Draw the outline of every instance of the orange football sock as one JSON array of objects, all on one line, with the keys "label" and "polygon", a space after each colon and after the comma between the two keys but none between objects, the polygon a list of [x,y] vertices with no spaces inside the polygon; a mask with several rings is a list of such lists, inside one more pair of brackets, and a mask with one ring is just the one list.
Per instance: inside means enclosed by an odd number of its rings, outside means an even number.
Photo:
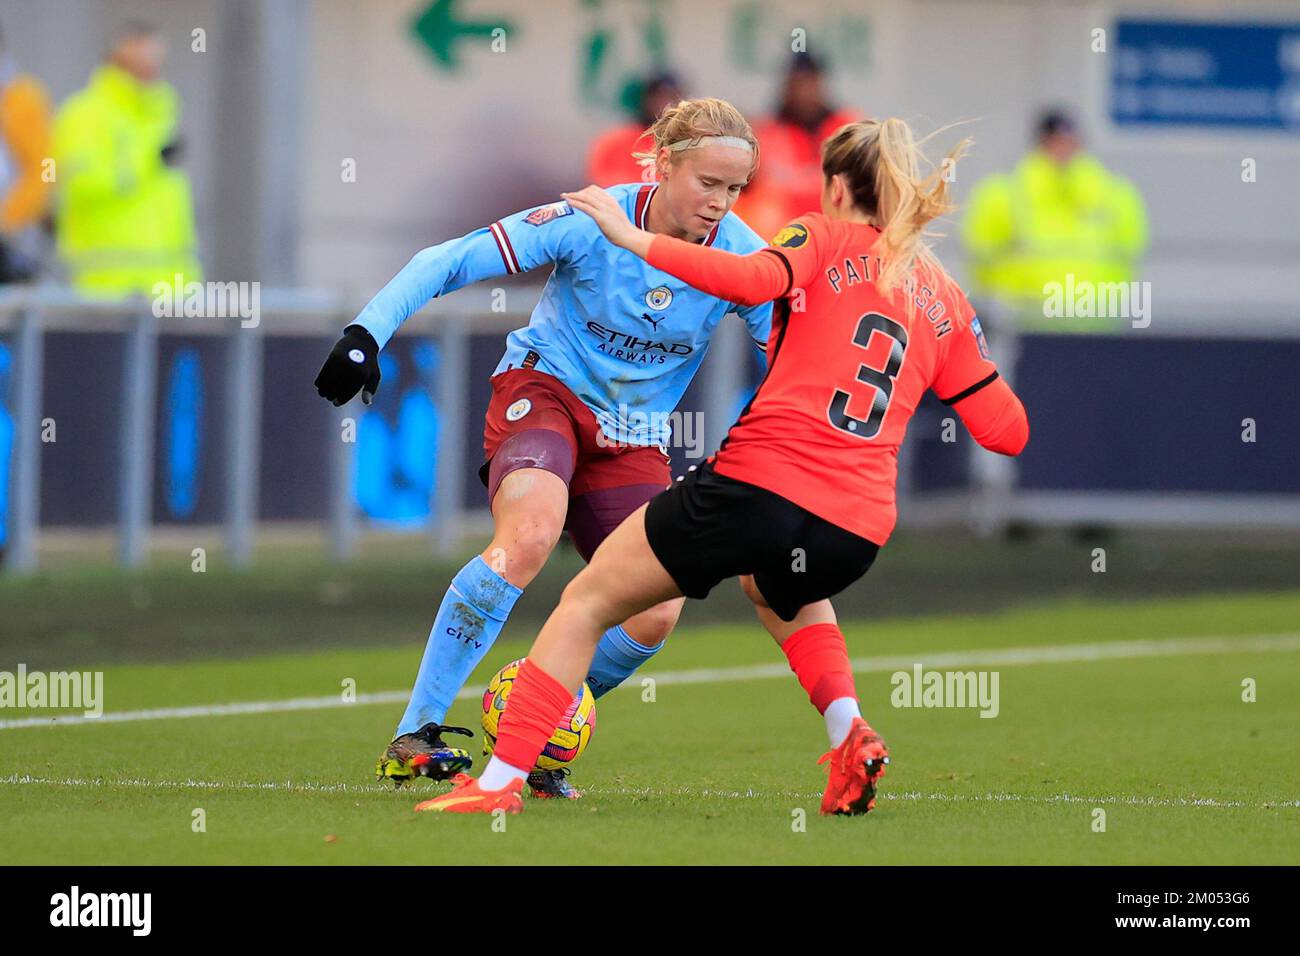
[{"label": "orange football sock", "polygon": [[837,624],[824,623],[807,626],[794,633],[781,646],[793,671],[819,713],[824,714],[831,702],[847,697],[856,701],[857,695],[844,637]]},{"label": "orange football sock", "polygon": [[554,733],[564,712],[573,700],[575,695],[528,657],[520,667],[501,718],[493,756],[508,765],[526,770],[533,768],[540,753]]}]

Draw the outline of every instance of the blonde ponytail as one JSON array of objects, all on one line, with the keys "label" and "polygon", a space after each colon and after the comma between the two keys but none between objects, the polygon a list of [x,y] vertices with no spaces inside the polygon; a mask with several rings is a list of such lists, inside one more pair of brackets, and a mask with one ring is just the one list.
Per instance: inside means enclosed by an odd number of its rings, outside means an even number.
[{"label": "blonde ponytail", "polygon": [[[926,228],[931,221],[952,211],[947,189],[949,172],[970,147],[972,140],[962,139],[938,168],[928,161],[920,147],[931,138],[949,127],[945,127],[917,142],[907,122],[895,117],[877,121],[860,122],[843,126],[823,145],[823,173],[827,179],[844,173],[856,205],[872,217],[881,230],[880,255],[886,266],[876,285],[885,296],[915,272],[928,273],[944,271],[925,240],[934,236]],[[930,167],[929,175],[921,176],[922,164]]]}]

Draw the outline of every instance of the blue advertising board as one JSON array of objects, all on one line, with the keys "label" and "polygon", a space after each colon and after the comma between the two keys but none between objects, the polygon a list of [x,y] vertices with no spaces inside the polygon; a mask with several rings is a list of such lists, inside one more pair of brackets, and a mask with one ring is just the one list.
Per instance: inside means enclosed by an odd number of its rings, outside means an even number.
[{"label": "blue advertising board", "polygon": [[1113,33],[1114,44],[1111,56],[1109,110],[1113,122],[1120,126],[1149,125],[1300,131],[1300,23],[1215,22],[1118,19]]}]

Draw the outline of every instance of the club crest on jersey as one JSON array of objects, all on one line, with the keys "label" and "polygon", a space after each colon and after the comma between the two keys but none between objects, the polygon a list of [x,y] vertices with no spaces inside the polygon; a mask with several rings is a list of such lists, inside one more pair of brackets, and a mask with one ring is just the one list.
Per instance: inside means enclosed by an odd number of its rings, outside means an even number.
[{"label": "club crest on jersey", "polygon": [[980,356],[986,360],[990,360],[991,356],[989,347],[981,325],[977,317],[973,317],[970,324],[970,328],[976,339]]},{"label": "club crest on jersey", "polygon": [[665,309],[671,304],[673,296],[671,290],[665,286],[660,286],[646,293],[645,298],[646,303],[652,310],[661,311]]},{"label": "club crest on jersey", "polygon": [[794,223],[782,228],[773,239],[771,245],[787,248],[798,248],[806,242],[808,237],[808,230],[802,224]]},{"label": "club crest on jersey", "polygon": [[573,214],[573,209],[567,202],[561,201],[537,208],[524,218],[524,222],[534,226],[540,226],[555,219]]},{"label": "club crest on jersey", "polygon": [[521,419],[530,412],[532,406],[530,400],[525,398],[512,403],[508,408],[505,416],[508,421],[515,422]]}]

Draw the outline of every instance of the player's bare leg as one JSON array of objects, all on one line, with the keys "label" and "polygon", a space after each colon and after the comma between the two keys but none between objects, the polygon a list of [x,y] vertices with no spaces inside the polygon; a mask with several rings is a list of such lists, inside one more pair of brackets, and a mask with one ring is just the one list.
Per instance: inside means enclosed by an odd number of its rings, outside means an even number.
[{"label": "player's bare leg", "polygon": [[521,468],[506,475],[501,481],[491,504],[494,523],[494,536],[480,556],[496,572],[514,586],[522,589],[531,583],[544,566],[562,533],[568,506],[568,487],[564,480],[552,472],[535,468]]},{"label": "player's bare leg", "polygon": [[[543,469],[521,468],[507,474],[501,481],[492,502],[495,529],[493,537],[479,557],[509,584],[521,590],[533,581],[552,553],[565,524],[569,491],[567,484],[556,474]],[[464,761],[450,759],[447,747],[435,735],[444,728],[438,725],[398,737],[381,760],[381,773],[391,779],[410,779],[416,772],[440,780],[468,767]],[[648,648],[661,644],[676,623],[685,599],[677,599],[651,607],[622,623],[624,632],[633,640]],[[564,771],[532,771],[527,781],[534,797],[576,799],[582,794],[570,784]]]},{"label": "player's bare leg", "polygon": [[658,604],[627,619],[623,624],[624,629],[638,643],[647,647],[652,647],[662,642],[675,627],[685,603],[685,598],[679,597]]},{"label": "player's bare leg", "polygon": [[863,814],[874,808],[876,784],[890,761],[884,742],[861,716],[844,643],[829,599],[803,606],[792,621],[785,622],[771,609],[751,575],[741,577],[741,588],[754,604],[758,617],[790,660],[791,666],[825,719],[832,748],[818,763],[829,763],[829,779],[820,810],[823,814]]},{"label": "player's bare leg", "polygon": [[[657,650],[675,626],[685,602],[684,597],[660,603],[622,622],[622,630],[630,639],[646,649],[647,656]],[[529,774],[527,781],[533,796],[543,798],[578,799],[583,795],[568,780],[568,767],[557,770],[535,770]]]},{"label": "player's bare leg", "polygon": [[[499,530],[481,556],[488,562],[499,561],[504,566],[497,572],[521,589],[533,580],[545,564],[564,526],[564,506],[567,502],[566,486],[552,473],[537,469],[520,469],[503,479],[494,502],[494,517]],[[657,603],[620,622],[630,638],[646,647],[653,647],[661,643],[675,627],[686,599],[680,596]],[[513,483],[516,476],[529,476],[533,479]],[[516,503],[528,498],[524,507]],[[544,492],[549,501],[540,501]],[[644,538],[644,520],[641,525]]]},{"label": "player's bare leg", "polygon": [[[521,469],[504,477],[493,501],[498,532],[481,557],[513,585],[523,588],[536,577],[551,553],[564,525],[568,488],[555,474],[539,469]],[[648,649],[660,645],[677,623],[685,598],[658,604],[622,622],[623,631],[634,641]],[[568,782],[566,770],[534,770],[526,781],[535,797],[558,799],[579,799],[582,793]]]},{"label": "player's bare leg", "polygon": [[[575,694],[586,676],[601,635],[613,624],[626,620],[659,604],[681,598],[680,590],[651,550],[645,532],[645,505],[624,520],[597,549],[588,566],[567,585],[559,605],[548,619],[530,650],[525,668],[533,666],[544,672],[552,685],[558,682],[568,694]],[[416,810],[439,812],[488,812],[499,807],[513,813],[523,808],[517,797],[527,768],[514,767],[500,756],[510,723],[516,716],[508,706],[502,717],[502,735],[498,738],[497,751],[480,779],[462,779],[451,792],[416,805]],[[511,702],[521,696],[522,669]]]},{"label": "player's bare leg", "polygon": [[[536,577],[553,550],[563,528],[568,502],[568,486],[559,476],[541,469],[525,468],[507,474],[501,481],[492,502],[495,529],[492,540],[480,555],[483,562],[512,587],[522,589]],[[418,726],[394,737],[376,764],[376,778],[390,780],[398,787],[420,775],[436,780],[447,779],[470,768],[472,760],[467,750],[450,745],[441,738],[445,732],[473,736],[469,728],[451,727],[420,717],[415,722]]]},{"label": "player's bare leg", "polygon": [[793,621],[787,622],[782,620],[769,606],[756,585],[752,575],[742,575],[739,579],[743,591],[753,604],[760,622],[780,647],[794,633],[810,625],[824,623],[837,624],[837,617],[829,599],[803,606]]},{"label": "player's bare leg", "polygon": [[566,587],[559,605],[542,628],[528,656],[567,688],[576,693],[586,673],[599,638],[608,627],[638,615],[660,603],[677,600],[679,610],[682,596],[676,584],[650,548],[645,531],[646,506],[642,506],[620,525],[597,549],[590,564]]}]

